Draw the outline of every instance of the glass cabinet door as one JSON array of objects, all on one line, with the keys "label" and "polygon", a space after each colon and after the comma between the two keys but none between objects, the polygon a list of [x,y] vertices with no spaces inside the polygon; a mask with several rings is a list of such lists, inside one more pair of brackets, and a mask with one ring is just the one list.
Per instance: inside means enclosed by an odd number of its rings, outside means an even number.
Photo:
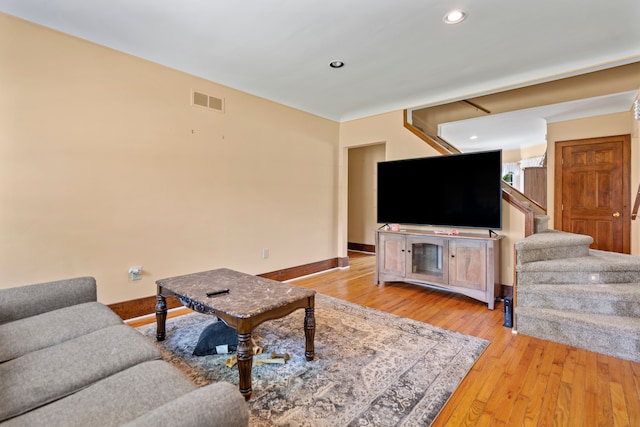
[{"label": "glass cabinet door", "polygon": [[408,251],[410,252],[407,258],[408,263],[411,263],[407,267],[408,276],[436,284],[441,283],[446,284],[448,280],[448,257],[446,257],[448,241],[437,238],[428,238],[423,237],[417,238],[409,237],[407,243]]}]

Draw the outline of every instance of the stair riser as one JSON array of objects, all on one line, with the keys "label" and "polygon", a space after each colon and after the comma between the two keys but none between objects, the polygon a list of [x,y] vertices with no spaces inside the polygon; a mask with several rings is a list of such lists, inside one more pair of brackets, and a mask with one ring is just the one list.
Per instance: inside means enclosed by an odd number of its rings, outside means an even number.
[{"label": "stair riser", "polygon": [[[598,271],[594,269],[593,271],[522,271],[518,272],[518,286],[523,286],[541,284],[585,284],[586,287],[590,284],[635,283],[640,282],[640,271]],[[597,278],[592,281],[592,274],[597,274]]]},{"label": "stair riser", "polygon": [[588,256],[589,252],[589,248],[588,245],[578,245],[576,246],[566,246],[537,249],[529,249],[518,253],[518,263],[523,264],[531,262],[580,257]]},{"label": "stair riser", "polygon": [[548,230],[548,225],[550,218],[550,217],[545,215],[543,216],[539,215],[534,218],[534,225],[535,233],[539,233]]},{"label": "stair riser", "polygon": [[597,298],[591,298],[587,295],[580,295],[568,296],[531,293],[520,291],[517,296],[517,303],[519,307],[536,307],[561,310],[562,311],[577,311],[587,313],[640,318],[640,301],[626,301]]},{"label": "stair riser", "polygon": [[617,331],[605,332],[586,327],[582,324],[567,321],[562,323],[538,318],[531,316],[517,315],[518,333],[580,348],[640,363],[640,340],[638,336],[620,336]]}]

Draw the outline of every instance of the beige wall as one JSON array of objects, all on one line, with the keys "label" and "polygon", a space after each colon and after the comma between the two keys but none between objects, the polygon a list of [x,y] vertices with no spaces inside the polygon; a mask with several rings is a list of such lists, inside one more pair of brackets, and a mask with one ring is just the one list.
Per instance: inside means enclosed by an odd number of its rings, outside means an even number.
[{"label": "beige wall", "polygon": [[385,147],[383,143],[369,146],[352,148],[348,152],[348,242],[371,245],[375,245],[375,236],[371,230],[377,227],[376,217],[377,207],[377,163],[385,160]]},{"label": "beige wall", "polygon": [[521,160],[522,160],[522,153],[520,149],[516,149],[506,150],[503,149],[502,154],[502,162],[505,163],[515,163]]},{"label": "beige wall", "polygon": [[547,148],[547,144],[546,143],[540,144],[523,148],[520,150],[521,154],[521,159],[529,159],[535,157],[541,156],[545,154]]},{"label": "beige wall", "polygon": [[503,162],[507,162],[514,163],[518,162],[524,159],[528,159],[544,155],[548,144],[545,143],[513,150],[503,150],[502,159]]},{"label": "beige wall", "polygon": [[[555,154],[555,142],[560,141],[628,134],[632,134],[631,147],[631,189],[632,193],[631,204],[635,199],[635,193],[638,189],[639,177],[639,142],[637,134],[638,122],[633,120],[632,112],[624,112],[583,119],[566,121],[548,124],[547,135],[549,147],[548,154],[548,177],[547,181],[548,187],[548,214],[551,218],[550,225],[552,227],[555,209],[554,202],[555,178],[554,174]],[[631,254],[640,256],[640,247],[639,236],[640,228],[636,219],[632,222],[631,239]]]},{"label": "beige wall", "polygon": [[[255,274],[337,257],[338,204],[336,199],[339,124],[60,33],[0,13],[0,282],[0,288],[81,275],[97,277],[99,301],[110,303],[154,295],[156,279],[224,266]],[[226,99],[225,113],[206,111],[189,105],[192,88]],[[145,271],[142,281],[129,282],[128,268],[140,264]],[[262,248],[269,248],[270,258],[262,259]]]}]

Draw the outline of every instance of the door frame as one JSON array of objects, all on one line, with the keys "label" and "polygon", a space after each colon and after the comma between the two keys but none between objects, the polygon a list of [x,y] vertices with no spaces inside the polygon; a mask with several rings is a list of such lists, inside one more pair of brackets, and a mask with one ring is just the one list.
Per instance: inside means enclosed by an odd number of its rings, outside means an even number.
[{"label": "door frame", "polygon": [[622,211],[624,216],[622,236],[623,244],[623,253],[629,254],[631,247],[631,196],[630,192],[631,178],[631,138],[630,134],[599,137],[560,141],[555,141],[554,194],[554,229],[563,230],[563,193],[562,170],[563,162],[562,153],[564,147],[575,145],[594,145],[607,142],[611,142],[611,138],[620,138],[623,140],[622,155],[622,189],[623,207]]}]

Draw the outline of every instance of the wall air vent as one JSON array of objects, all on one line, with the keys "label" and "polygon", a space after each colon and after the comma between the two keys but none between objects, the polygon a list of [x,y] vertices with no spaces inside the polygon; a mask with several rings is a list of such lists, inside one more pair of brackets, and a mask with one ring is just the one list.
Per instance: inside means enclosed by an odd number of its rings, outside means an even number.
[{"label": "wall air vent", "polygon": [[224,112],[224,99],[212,96],[205,93],[194,90],[192,90],[192,99],[191,97],[192,106],[203,108],[220,112]]}]

